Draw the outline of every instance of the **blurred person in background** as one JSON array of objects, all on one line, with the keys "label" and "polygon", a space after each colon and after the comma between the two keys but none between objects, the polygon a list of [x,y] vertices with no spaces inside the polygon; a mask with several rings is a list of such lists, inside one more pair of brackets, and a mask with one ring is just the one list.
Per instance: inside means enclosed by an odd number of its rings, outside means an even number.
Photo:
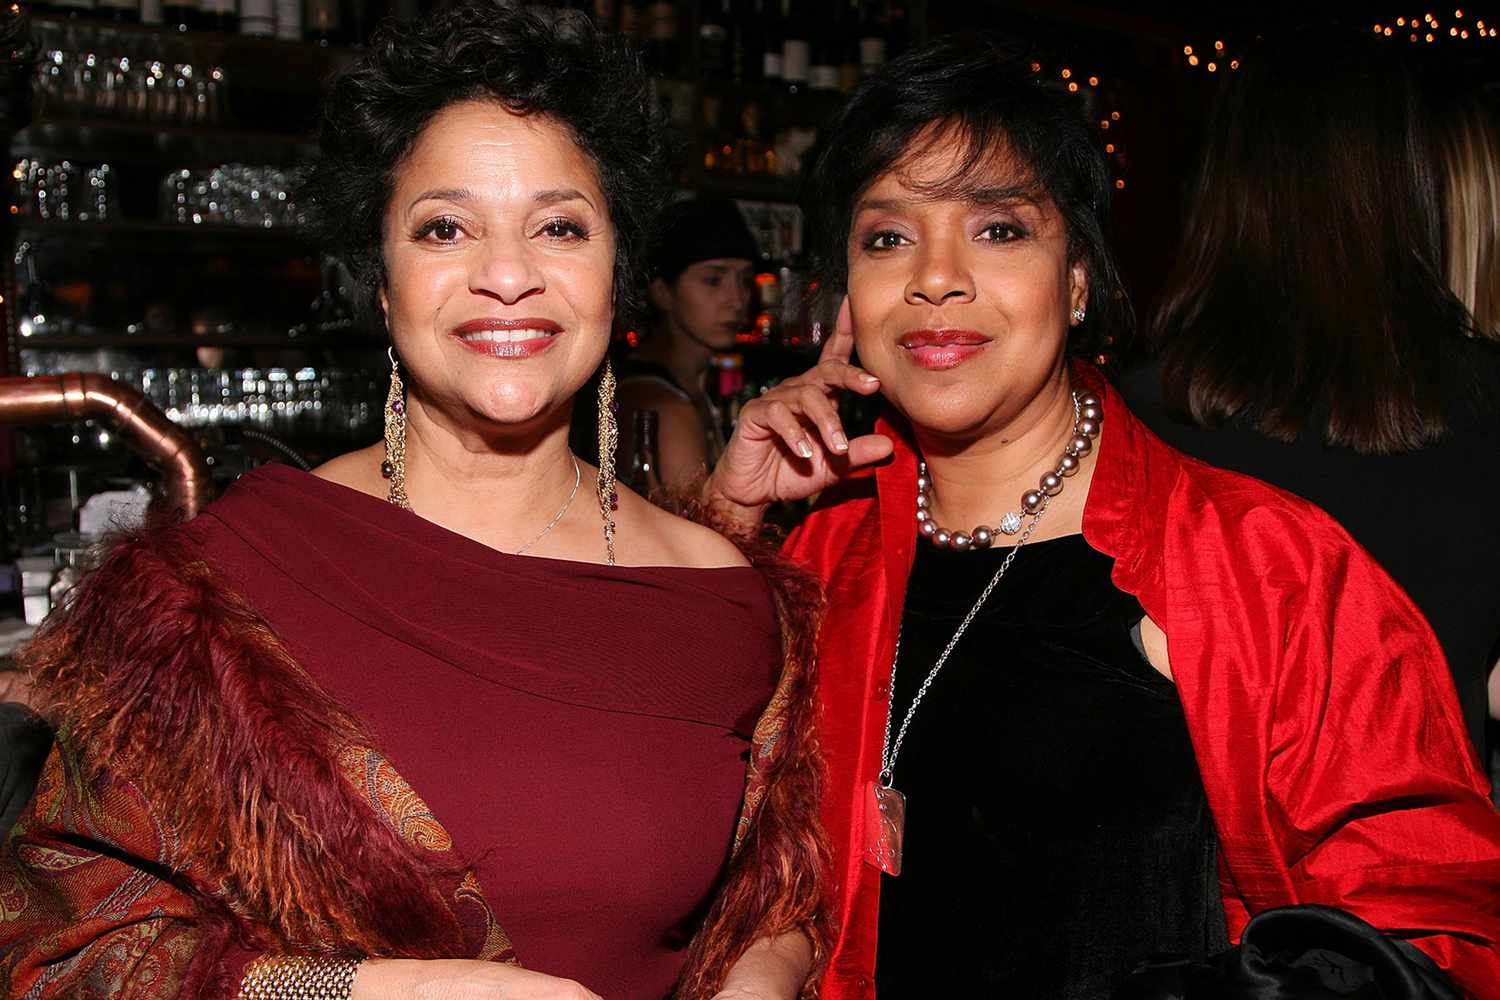
[{"label": "blurred person in background", "polygon": [[1444,213],[1444,259],[1449,285],[1473,317],[1475,334],[1500,340],[1500,128],[1496,124],[1497,109],[1495,103],[1466,92],[1436,119],[1437,144],[1442,164],[1441,178]]},{"label": "blurred person in background", "polygon": [[759,249],[733,199],[705,194],[678,201],[666,208],[655,242],[648,296],[654,317],[639,348],[621,357],[617,370],[622,455],[634,454],[635,413],[656,411],[658,475],[670,494],[679,492],[716,463],[725,443],[725,418],[710,392],[711,357],[735,349],[737,335],[747,328]]},{"label": "blurred person in background", "polygon": [[[1311,501],[1333,516],[1398,582],[1426,616],[1443,646],[1473,743],[1484,754],[1487,718],[1497,709],[1487,689],[1500,642],[1500,519],[1494,516],[1500,482],[1495,433],[1500,424],[1500,345],[1474,337],[1477,319],[1445,281],[1439,150],[1431,135],[1431,105],[1399,52],[1358,35],[1336,40],[1320,34],[1266,42],[1248,53],[1239,72],[1226,76],[1185,211],[1181,248],[1149,328],[1156,360],[1127,375],[1119,386],[1136,413],[1167,442],[1195,457],[1259,478]],[[1474,289],[1475,308],[1493,308],[1484,298],[1491,275],[1453,281]],[[1456,262],[1487,236],[1466,230]]]},{"label": "blurred person in background", "polygon": [[[1448,105],[1437,118],[1435,128],[1441,163],[1444,245],[1444,259],[1449,287],[1470,312],[1473,334],[1500,341],[1500,128],[1496,124],[1497,109],[1494,102],[1465,91]],[[1492,793],[1500,804],[1500,709],[1500,649],[1496,649],[1487,691],[1491,721],[1488,728],[1489,764],[1496,790]]]}]

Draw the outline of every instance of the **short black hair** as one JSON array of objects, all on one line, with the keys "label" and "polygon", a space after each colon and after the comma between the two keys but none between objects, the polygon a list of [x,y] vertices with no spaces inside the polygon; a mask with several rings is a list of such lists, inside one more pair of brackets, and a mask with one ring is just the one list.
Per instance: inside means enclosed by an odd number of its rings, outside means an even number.
[{"label": "short black hair", "polygon": [[649,233],[667,192],[663,130],[637,57],[621,36],[598,30],[584,17],[554,22],[495,0],[473,0],[411,22],[386,21],[375,33],[365,54],[335,78],[322,108],[318,154],[302,187],[313,234],[349,268],[369,296],[387,280],[381,253],[383,221],[398,169],[426,125],[444,108],[469,100],[492,100],[514,114],[544,116],[567,130],[598,171],[616,238],[615,294],[617,315],[628,321],[640,308]]},{"label": "short black hair", "polygon": [[1071,259],[1083,262],[1090,278],[1086,320],[1070,335],[1069,350],[1076,356],[1095,356],[1109,344],[1122,345],[1133,330],[1133,314],[1106,237],[1112,190],[1108,166],[1078,98],[1033,73],[1028,54],[995,36],[971,33],[942,36],[895,59],[861,84],[827,131],[803,185],[800,201],[808,227],[814,275],[825,298],[847,292],[847,246],[854,206],[864,191],[926,141],[953,143],[959,155],[950,176],[931,186],[932,196],[963,198],[993,185],[991,171],[998,157],[1019,166],[1029,193],[1051,197],[1064,222]]}]

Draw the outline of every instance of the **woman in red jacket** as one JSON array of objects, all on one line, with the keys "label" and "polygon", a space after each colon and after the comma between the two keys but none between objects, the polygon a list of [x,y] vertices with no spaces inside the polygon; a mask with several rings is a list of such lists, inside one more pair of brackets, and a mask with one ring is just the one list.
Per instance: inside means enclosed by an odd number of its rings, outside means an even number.
[{"label": "woman in red jacket", "polygon": [[[834,125],[805,190],[826,289],[845,296],[822,363],[747,406],[707,495],[747,524],[771,501],[826,492],[787,548],[823,577],[829,602],[820,637],[819,739],[828,761],[822,814],[834,846],[840,932],[823,993],[826,998],[996,995],[1105,1000],[1123,983],[1138,996],[1342,996],[1375,983],[1386,997],[1500,996],[1500,823],[1467,742],[1451,682],[1430,628],[1403,594],[1326,514],[1284,492],[1185,458],[1146,432],[1085,358],[1129,320],[1104,233],[1109,173],[1072,101],[994,45],[941,39],[894,62],[859,90]],[[843,390],[882,394],[889,408],[875,434],[847,441],[834,404]],[[1141,961],[1166,952],[1186,959],[1142,976]]]}]

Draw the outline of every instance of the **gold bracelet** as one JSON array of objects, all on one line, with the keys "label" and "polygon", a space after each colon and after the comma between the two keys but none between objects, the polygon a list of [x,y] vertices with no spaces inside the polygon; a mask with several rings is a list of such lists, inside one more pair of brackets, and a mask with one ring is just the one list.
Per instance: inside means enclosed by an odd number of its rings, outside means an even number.
[{"label": "gold bracelet", "polygon": [[359,959],[324,956],[261,956],[249,965],[240,986],[237,1000],[349,1000],[355,975],[360,964]]}]

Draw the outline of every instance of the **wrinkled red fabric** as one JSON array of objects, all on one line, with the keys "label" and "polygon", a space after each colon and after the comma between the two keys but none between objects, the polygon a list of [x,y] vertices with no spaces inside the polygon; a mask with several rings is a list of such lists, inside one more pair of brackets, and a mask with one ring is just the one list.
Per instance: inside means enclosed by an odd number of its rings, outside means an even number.
[{"label": "wrinkled red fabric", "polygon": [[[1472,998],[1500,998],[1500,823],[1465,731],[1450,676],[1431,629],[1403,592],[1332,519],[1313,505],[1258,481],[1197,462],[1166,446],[1134,418],[1095,368],[1074,368],[1074,383],[1101,393],[1106,414],[1082,526],[1086,542],[1114,560],[1115,585],[1135,597],[1168,637],[1169,658],[1221,843],[1221,886],[1233,940],[1258,912],[1283,905],[1322,904],[1341,908],[1425,950]],[[828,607],[820,636],[818,724],[827,770],[822,814],[833,849],[835,915],[840,928],[822,995],[827,1000],[873,997],[881,875],[862,860],[861,810],[867,783],[877,777],[889,697],[889,674],[915,548],[915,453],[907,425],[891,416],[880,426],[897,444],[892,461],[836,487],[787,542],[786,551],[825,580]],[[979,772],[982,762],[956,762]]]}]

